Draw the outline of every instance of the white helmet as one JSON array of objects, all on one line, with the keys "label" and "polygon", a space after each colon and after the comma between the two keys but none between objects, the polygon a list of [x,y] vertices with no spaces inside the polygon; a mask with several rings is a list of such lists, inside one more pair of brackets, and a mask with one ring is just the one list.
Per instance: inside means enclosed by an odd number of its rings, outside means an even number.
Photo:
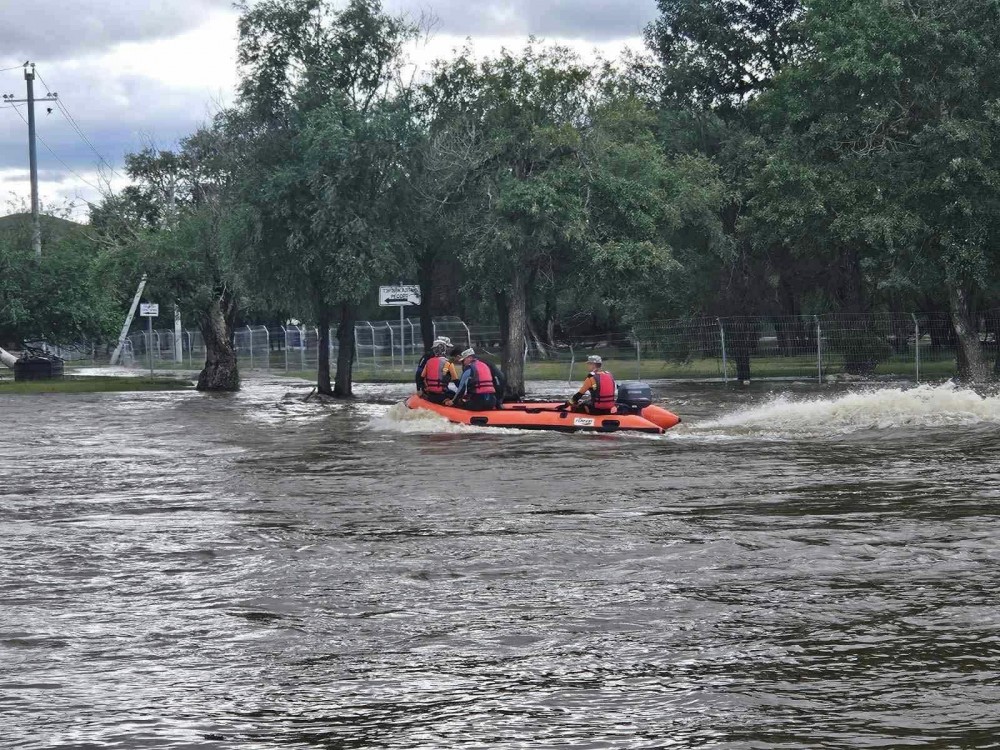
[{"label": "white helmet", "polygon": [[588,364],[602,365],[602,358],[598,355],[590,355],[587,359]]},{"label": "white helmet", "polygon": [[468,357],[471,357],[475,355],[474,349],[470,347],[464,350],[460,355],[460,359],[464,359]]}]

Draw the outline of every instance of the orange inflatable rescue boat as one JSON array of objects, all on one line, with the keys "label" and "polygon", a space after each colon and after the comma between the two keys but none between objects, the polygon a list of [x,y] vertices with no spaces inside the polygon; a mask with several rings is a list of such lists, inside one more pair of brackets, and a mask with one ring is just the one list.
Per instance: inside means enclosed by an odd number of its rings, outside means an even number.
[{"label": "orange inflatable rescue boat", "polygon": [[563,402],[523,401],[504,403],[500,409],[485,411],[472,411],[438,404],[424,399],[417,394],[409,396],[404,404],[411,409],[426,409],[434,412],[454,423],[476,426],[575,432],[580,431],[607,433],[628,431],[661,434],[681,421],[677,415],[652,403],[648,385],[630,381],[619,384],[618,400],[615,413],[607,415],[593,415],[562,409]]}]

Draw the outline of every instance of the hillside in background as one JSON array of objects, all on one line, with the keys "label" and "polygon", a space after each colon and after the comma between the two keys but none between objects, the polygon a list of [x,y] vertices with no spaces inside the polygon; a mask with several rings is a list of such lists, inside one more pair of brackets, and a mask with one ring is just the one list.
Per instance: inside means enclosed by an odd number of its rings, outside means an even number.
[{"label": "hillside in background", "polygon": [[[26,247],[30,247],[31,239],[31,216],[29,212],[11,214],[0,217],[0,242],[7,244],[22,244]],[[66,219],[42,214],[40,218],[42,240],[43,246],[47,243],[60,240],[71,235],[82,233],[87,226]]]}]

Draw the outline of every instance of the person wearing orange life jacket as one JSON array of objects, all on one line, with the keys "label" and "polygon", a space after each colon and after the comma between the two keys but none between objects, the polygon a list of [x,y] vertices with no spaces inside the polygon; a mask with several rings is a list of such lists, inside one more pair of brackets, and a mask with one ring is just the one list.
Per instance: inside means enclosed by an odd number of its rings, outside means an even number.
[{"label": "person wearing orange life jacket", "polygon": [[422,359],[423,367],[417,372],[417,379],[418,391],[422,397],[435,403],[444,403],[449,397],[448,383],[459,380],[458,372],[455,366],[446,355],[450,342],[442,337],[434,341],[431,352]]},{"label": "person wearing orange life jacket", "polygon": [[414,373],[416,389],[418,393],[423,391],[423,372],[427,361],[434,357],[445,353],[451,346],[450,338],[443,336],[435,338],[430,349],[425,352],[418,362]]},{"label": "person wearing orange life jacket", "polygon": [[[576,394],[563,405],[563,409],[573,408],[573,410],[598,415],[604,415],[613,413],[617,395],[617,385],[611,373],[603,370],[602,358],[596,354],[588,357],[589,374]],[[590,402],[586,404],[579,404],[582,395],[590,393]]]},{"label": "person wearing orange life jacket", "polygon": [[477,358],[474,349],[469,348],[460,353],[463,370],[458,389],[453,398],[445,401],[445,405],[453,405],[473,411],[485,411],[495,409],[497,405],[496,391],[491,370],[487,363]]}]

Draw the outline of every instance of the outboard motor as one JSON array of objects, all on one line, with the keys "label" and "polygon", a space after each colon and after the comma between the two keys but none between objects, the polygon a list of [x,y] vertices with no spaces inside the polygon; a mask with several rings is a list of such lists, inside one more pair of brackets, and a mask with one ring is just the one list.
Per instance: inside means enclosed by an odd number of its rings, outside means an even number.
[{"label": "outboard motor", "polygon": [[624,381],[618,383],[617,404],[619,413],[627,413],[638,414],[646,407],[652,405],[652,395],[650,385],[637,381]]}]

